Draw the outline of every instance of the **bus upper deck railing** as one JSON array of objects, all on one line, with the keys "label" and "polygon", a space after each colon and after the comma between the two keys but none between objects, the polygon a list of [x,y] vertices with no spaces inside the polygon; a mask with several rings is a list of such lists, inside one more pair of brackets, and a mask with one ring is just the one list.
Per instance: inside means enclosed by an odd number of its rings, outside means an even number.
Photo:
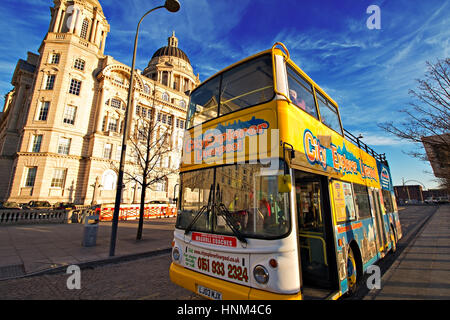
[{"label": "bus upper deck railing", "polygon": [[344,128],[345,138],[346,138],[357,146],[361,149],[365,150],[368,154],[370,154],[377,160],[384,164],[384,165],[388,166],[385,153],[381,154],[380,154],[376,152],[371,148],[360,140],[362,138],[356,137],[351,133],[345,129]]}]

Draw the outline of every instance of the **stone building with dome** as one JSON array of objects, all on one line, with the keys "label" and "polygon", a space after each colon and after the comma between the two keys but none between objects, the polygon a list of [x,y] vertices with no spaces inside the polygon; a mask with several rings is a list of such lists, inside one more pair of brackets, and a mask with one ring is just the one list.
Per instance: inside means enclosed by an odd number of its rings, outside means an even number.
[{"label": "stone building with dome", "polygon": [[[111,166],[120,161],[123,126],[131,67],[104,53],[106,42],[110,27],[98,0],[54,0],[49,28],[36,55],[29,52],[26,60],[19,59],[11,82],[14,87],[6,96],[3,112],[0,116],[0,199],[22,203],[32,200],[46,200],[51,203],[62,202],[73,202],[79,204],[114,203],[117,175]],[[143,72],[135,72],[135,88],[130,113],[135,117],[146,117],[154,125],[168,130],[172,151],[161,160],[159,166],[177,169],[180,161],[188,98],[186,91],[191,90],[201,82],[195,74],[187,56],[178,46],[178,41],[174,32],[168,39],[167,45],[155,51]],[[171,200],[178,180],[178,174],[172,174],[162,181],[157,183],[148,194],[147,200]],[[122,203],[138,203],[140,198],[140,186],[126,182],[122,198]]]}]

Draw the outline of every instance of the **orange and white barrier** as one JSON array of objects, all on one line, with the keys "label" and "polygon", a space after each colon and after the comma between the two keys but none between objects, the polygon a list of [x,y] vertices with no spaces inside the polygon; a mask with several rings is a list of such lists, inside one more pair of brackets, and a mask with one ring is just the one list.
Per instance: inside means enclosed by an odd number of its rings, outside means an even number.
[{"label": "orange and white barrier", "polygon": [[[160,218],[175,217],[177,214],[177,210],[175,204],[147,204],[144,208],[144,219]],[[127,205],[125,204],[120,206],[119,216],[119,220],[126,221],[131,220],[135,220],[139,219],[140,205]],[[114,205],[101,205],[101,207],[96,209],[96,214],[100,215],[100,221],[112,221],[113,217],[114,209]]]}]

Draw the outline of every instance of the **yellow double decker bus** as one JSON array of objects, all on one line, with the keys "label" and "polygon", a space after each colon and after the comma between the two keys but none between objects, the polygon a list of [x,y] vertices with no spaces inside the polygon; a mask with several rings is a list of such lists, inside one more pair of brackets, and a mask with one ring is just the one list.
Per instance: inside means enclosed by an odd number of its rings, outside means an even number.
[{"label": "yellow double decker bus", "polygon": [[342,128],[337,102],[332,99],[290,59],[289,52],[282,43],[276,43],[272,48],[245,59],[219,72],[204,82],[190,94],[186,131],[183,144],[183,157],[180,169],[180,190],[178,204],[178,214],[174,235],[170,276],[172,282],[210,299],[336,299],[345,293],[355,291],[364,272],[390,250],[395,250],[401,231],[388,164],[384,156],[377,153]]}]

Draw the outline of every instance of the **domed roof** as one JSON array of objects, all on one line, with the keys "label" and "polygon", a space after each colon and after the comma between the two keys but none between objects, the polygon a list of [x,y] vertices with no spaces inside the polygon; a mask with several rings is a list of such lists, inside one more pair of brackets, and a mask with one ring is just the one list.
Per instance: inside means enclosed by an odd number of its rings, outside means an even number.
[{"label": "domed roof", "polygon": [[184,60],[190,64],[190,61],[185,52],[179,48],[178,47],[178,40],[175,36],[174,31],[172,35],[172,36],[168,38],[168,45],[160,48],[153,54],[152,59],[156,57],[167,56],[175,57],[180,58]]}]

